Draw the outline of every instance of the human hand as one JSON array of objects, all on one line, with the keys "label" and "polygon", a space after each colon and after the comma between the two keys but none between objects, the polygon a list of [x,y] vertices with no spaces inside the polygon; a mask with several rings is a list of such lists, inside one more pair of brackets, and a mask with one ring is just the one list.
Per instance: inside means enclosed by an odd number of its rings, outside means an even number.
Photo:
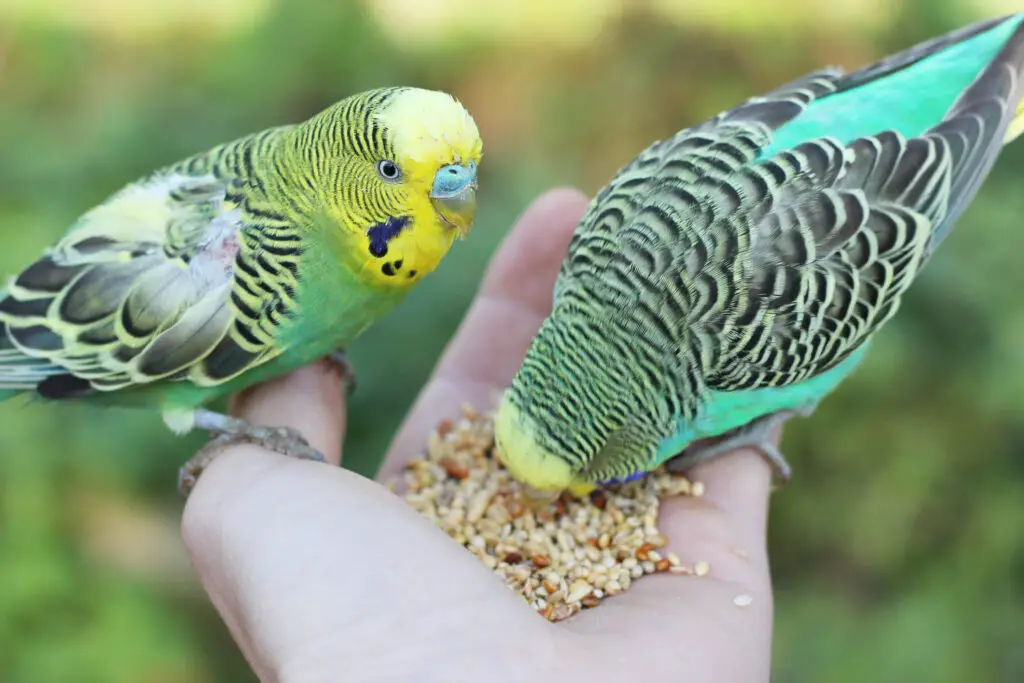
[{"label": "human hand", "polygon": [[[602,681],[678,679],[744,683],[769,680],[772,602],[766,542],[770,471],[758,453],[742,451],[699,467],[690,476],[706,483],[706,495],[665,500],[658,525],[684,562],[708,561],[712,572],[705,578],[657,573],[635,583],[627,592],[557,625],[545,621],[483,564],[383,486],[346,470],[294,459],[247,444],[225,449],[201,476],[185,507],[182,535],[203,584],[251,666],[263,682],[308,683],[334,681]],[[587,203],[577,191],[555,190],[540,197],[521,217],[493,259],[473,305],[392,444],[380,474],[383,479],[400,472],[404,462],[422,450],[429,433],[443,417],[457,417],[461,402],[487,407],[513,377],[532,337],[550,309],[551,290],[574,227]],[[254,423],[295,426],[336,465],[346,426],[342,382],[326,363],[318,363],[237,396],[232,411]],[[753,596],[753,603],[741,609],[732,600],[741,593]]]}]

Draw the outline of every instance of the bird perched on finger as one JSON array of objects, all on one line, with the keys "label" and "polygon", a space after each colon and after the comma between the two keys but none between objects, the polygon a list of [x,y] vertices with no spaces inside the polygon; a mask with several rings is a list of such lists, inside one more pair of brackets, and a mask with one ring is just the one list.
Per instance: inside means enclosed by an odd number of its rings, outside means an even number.
[{"label": "bird perched on finger", "polygon": [[817,71],[652,145],[622,169],[593,200],[573,236],[555,286],[553,309],[531,344],[521,367],[501,401],[494,421],[498,454],[508,469],[541,503],[566,490],[581,496],[601,483],[631,480],[674,458],[670,466],[681,470],[748,445],[765,454],[780,484],[790,477],[790,466],[769,439],[777,425],[792,415],[809,413],[860,364],[874,335],[895,314],[906,291],[975,196],[1002,149],[1024,130],[1024,12],[970,26],[934,39],[847,75],[837,68]]},{"label": "bird perched on finger", "polygon": [[448,93],[396,86],[350,96],[300,124],[276,127],[223,144],[170,165],[131,183],[80,217],[58,241],[13,278],[0,294],[0,400],[23,393],[51,401],[73,400],[157,409],[175,433],[203,428],[219,436],[184,466],[178,484],[185,495],[200,473],[226,442],[251,441],[296,458],[324,460],[296,431],[254,425],[204,408],[210,401],[329,356],[354,375],[339,351],[395,306],[440,263],[457,236],[465,237],[473,225],[482,141],[472,116]]}]

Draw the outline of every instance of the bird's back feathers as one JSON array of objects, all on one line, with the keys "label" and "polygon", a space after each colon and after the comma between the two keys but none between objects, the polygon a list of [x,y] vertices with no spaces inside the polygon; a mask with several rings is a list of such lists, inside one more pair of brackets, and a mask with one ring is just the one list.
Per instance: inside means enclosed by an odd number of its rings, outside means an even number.
[{"label": "bird's back feathers", "polygon": [[[928,43],[845,77],[836,69],[816,72],[652,146],[626,167],[595,200],[575,235],[557,284],[556,307],[577,299],[582,310],[600,309],[639,331],[662,350],[677,347],[689,372],[700,370],[709,389],[734,390],[794,383],[833,367],[861,344],[896,311],[900,297],[977,190],[998,153],[1017,114],[1024,64],[1023,14],[998,22],[989,22]],[[891,86],[885,79],[919,77],[930,83],[944,66],[954,81],[928,115],[920,113],[918,89]],[[888,114],[887,125],[863,131],[864,123]]]}]

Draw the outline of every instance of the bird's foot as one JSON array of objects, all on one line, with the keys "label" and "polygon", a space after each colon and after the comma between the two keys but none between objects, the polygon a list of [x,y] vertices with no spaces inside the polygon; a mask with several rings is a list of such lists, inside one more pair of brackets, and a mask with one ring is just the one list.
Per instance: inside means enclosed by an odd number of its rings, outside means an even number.
[{"label": "bird's foot", "polygon": [[688,447],[665,465],[670,472],[680,473],[690,469],[699,463],[708,462],[741,448],[753,448],[761,453],[771,468],[775,487],[780,488],[790,481],[792,472],[791,468],[778,447],[770,441],[774,430],[790,418],[797,415],[806,417],[811,414],[816,406],[812,405],[798,410],[784,410],[760,417],[743,426],[718,437]]},{"label": "bird's foot", "polygon": [[320,462],[326,462],[324,455],[310,446],[298,431],[289,427],[269,427],[253,425],[246,421],[203,409],[198,409],[195,413],[195,427],[210,431],[216,436],[203,447],[180,469],[178,479],[178,489],[181,496],[187,498],[202,472],[222,453],[225,447],[239,443],[252,443],[289,457]]},{"label": "bird's foot", "polygon": [[327,361],[334,365],[342,378],[347,396],[352,396],[356,389],[357,384],[355,371],[344,351],[339,349],[332,352],[325,357]]}]

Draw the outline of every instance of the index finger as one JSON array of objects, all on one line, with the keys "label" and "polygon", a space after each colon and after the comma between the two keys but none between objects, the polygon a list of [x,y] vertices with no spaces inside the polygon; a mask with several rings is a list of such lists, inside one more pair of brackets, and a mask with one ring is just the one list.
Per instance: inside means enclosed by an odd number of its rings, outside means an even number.
[{"label": "index finger", "polygon": [[378,478],[388,478],[396,474],[407,460],[422,450],[428,434],[443,418],[456,416],[460,405],[467,402],[483,410],[492,406],[499,392],[510,383],[543,319],[550,313],[553,287],[572,234],[588,203],[587,197],[575,189],[556,189],[545,193],[531,204],[518,220],[493,257],[475,300],[391,445],[379,473]]}]

